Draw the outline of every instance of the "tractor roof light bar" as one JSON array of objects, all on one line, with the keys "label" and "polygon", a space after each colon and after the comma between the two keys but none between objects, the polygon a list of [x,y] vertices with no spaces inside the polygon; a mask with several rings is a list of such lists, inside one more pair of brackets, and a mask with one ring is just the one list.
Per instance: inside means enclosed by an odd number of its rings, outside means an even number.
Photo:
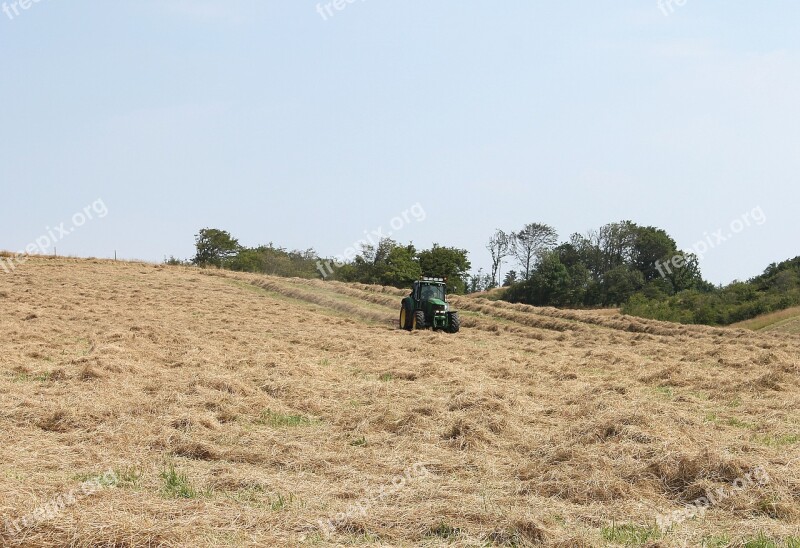
[{"label": "tractor roof light bar", "polygon": [[447,278],[431,277],[423,277],[422,276],[421,281],[428,282],[441,282],[443,283],[447,281]]}]

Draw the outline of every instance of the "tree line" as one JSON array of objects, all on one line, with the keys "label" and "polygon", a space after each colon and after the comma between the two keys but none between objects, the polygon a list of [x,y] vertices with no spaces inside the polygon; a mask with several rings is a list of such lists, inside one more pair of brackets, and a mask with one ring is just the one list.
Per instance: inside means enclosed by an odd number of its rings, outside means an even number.
[{"label": "tree line", "polygon": [[769,265],[764,273],[745,282],[737,281],[726,286],[707,291],[688,290],[668,297],[655,299],[644,295],[635,295],[623,306],[622,311],[627,314],[681,323],[716,325],[728,325],[753,318],[760,315],[800,305],[800,256],[790,260]]},{"label": "tree line", "polygon": [[679,251],[675,240],[662,229],[650,226],[640,226],[630,220],[607,224],[584,234],[572,234],[568,240],[558,243],[558,234],[552,226],[538,223],[528,224],[522,230],[508,234],[498,229],[487,244],[492,260],[491,286],[499,285],[498,273],[505,258],[513,259],[518,270],[509,270],[501,284],[508,288],[503,295],[506,300],[541,306],[582,307],[605,307],[622,305],[639,291],[653,297],[673,295],[687,289],[710,290],[714,287],[703,281],[696,256]]},{"label": "tree line", "polygon": [[[315,278],[407,288],[423,275],[447,278],[448,291],[459,294],[493,290],[486,296],[529,305],[582,308],[621,307],[625,314],[686,323],[725,325],[800,303],[800,257],[783,263],[770,265],[764,274],[748,281],[717,287],[703,279],[696,255],[679,250],[675,241],[665,230],[651,226],[641,226],[628,220],[607,224],[583,234],[574,234],[560,243],[557,231],[545,223],[530,223],[515,231],[496,230],[485,244],[491,258],[490,271],[473,273],[467,250],[435,244],[427,250],[385,238],[374,245],[364,242],[355,257],[345,262],[319,256],[313,249],[290,250],[271,244],[247,248],[226,230],[203,228],[195,237],[196,255],[185,263],[287,277]],[[174,258],[169,263],[184,263]]]},{"label": "tree line", "polygon": [[[417,250],[413,244],[402,245],[389,238],[383,238],[375,245],[364,243],[360,250],[352,260],[345,262],[331,258],[320,257],[313,249],[302,250],[288,250],[271,244],[250,248],[241,245],[238,240],[225,230],[204,228],[195,237],[196,256],[187,262],[199,266],[211,266],[239,271],[290,277],[312,278],[393,286],[403,288],[408,287],[423,275],[446,278],[449,292],[462,294],[468,291],[467,279],[471,266],[466,250],[434,244],[430,249]],[[179,259],[170,259],[171,263],[180,263]]]}]

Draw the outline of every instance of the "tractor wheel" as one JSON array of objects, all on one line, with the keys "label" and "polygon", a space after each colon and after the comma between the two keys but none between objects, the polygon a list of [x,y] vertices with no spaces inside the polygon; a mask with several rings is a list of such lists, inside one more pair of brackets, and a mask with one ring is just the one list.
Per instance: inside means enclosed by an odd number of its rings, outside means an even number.
[{"label": "tractor wheel", "polygon": [[449,333],[458,333],[460,329],[461,321],[458,312],[454,312],[450,314],[450,324],[448,329]]},{"label": "tractor wheel", "polygon": [[415,312],[415,324],[414,329],[424,329],[426,326],[425,318],[425,314],[423,310],[419,310]]},{"label": "tractor wheel", "polygon": [[399,328],[411,331],[413,328],[413,316],[409,313],[408,308],[405,303],[401,305],[399,324]]}]

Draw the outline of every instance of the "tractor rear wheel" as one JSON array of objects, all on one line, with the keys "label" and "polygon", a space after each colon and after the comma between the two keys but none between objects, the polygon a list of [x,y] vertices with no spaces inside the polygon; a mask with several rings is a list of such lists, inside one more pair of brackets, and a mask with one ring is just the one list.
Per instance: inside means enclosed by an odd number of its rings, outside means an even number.
[{"label": "tractor rear wheel", "polygon": [[413,329],[413,316],[409,312],[408,308],[404,302],[401,306],[399,325],[401,329],[404,329],[410,331]]},{"label": "tractor rear wheel", "polygon": [[460,329],[461,321],[458,312],[454,312],[450,314],[450,324],[448,330],[449,333],[458,333]]},{"label": "tractor rear wheel", "polygon": [[415,312],[415,329],[424,329],[426,326],[425,318],[425,314],[423,310],[419,310]]}]

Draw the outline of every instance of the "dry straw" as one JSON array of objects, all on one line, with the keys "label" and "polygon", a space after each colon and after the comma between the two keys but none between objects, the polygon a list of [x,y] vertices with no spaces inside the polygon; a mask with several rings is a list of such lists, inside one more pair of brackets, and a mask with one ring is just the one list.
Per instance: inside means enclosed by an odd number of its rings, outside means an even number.
[{"label": "dry straw", "polygon": [[[0,338],[3,354],[0,376],[0,521],[17,519],[110,468],[119,480],[16,536],[4,531],[0,544],[11,546],[286,546],[372,543],[389,546],[499,545],[598,546],[630,542],[666,546],[699,546],[710,539],[735,545],[760,534],[779,543],[798,533],[800,498],[798,361],[800,338],[731,330],[678,326],[601,313],[557,311],[463,297],[452,300],[469,326],[456,336],[426,331],[409,333],[395,328],[403,290],[97,260],[33,258],[12,275],[0,277]],[[657,530],[656,517],[681,508],[760,466],[771,479],[725,499],[668,531]],[[421,463],[430,475],[370,504],[365,513],[346,510],[405,471],[410,463]],[[342,514],[328,538],[318,519]]]}]

